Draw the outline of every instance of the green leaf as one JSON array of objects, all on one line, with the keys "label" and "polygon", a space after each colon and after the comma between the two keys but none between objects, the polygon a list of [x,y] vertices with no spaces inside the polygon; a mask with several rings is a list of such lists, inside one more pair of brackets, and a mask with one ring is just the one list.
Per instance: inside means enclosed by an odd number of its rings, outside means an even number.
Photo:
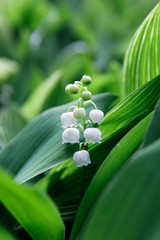
[{"label": "green leaf", "polygon": [[2,148],[15,136],[20,132],[25,125],[26,123],[26,121],[22,115],[21,116],[20,109],[13,103],[3,107],[0,112],[0,147]]},{"label": "green leaf", "polygon": [[[112,109],[105,117],[99,129],[102,131],[102,144],[95,144],[89,145],[91,153],[95,159],[103,158],[103,161],[107,155],[107,154],[126,132],[134,126],[138,122],[154,109],[156,103],[160,95],[160,90],[159,92],[160,84],[160,75],[154,79],[148,82],[134,91]],[[106,149],[106,152],[103,150]]]},{"label": "green leaf", "polygon": [[127,52],[125,57],[124,72],[124,92],[125,96],[146,82],[152,79],[160,73],[160,48],[159,44],[160,40],[160,4],[158,3],[157,5],[151,12],[140,26],[136,32],[130,44]]},{"label": "green leaf", "polygon": [[151,240],[160,238],[160,216],[159,212],[160,200],[159,190],[160,180],[159,168],[160,162],[160,140],[158,140],[142,150],[132,158],[132,160],[113,180],[109,185],[105,187],[99,198],[93,207],[91,212],[88,217],[78,238],[76,239],[91,240],[104,239],[113,240],[117,239],[122,240],[131,240],[140,239]]},{"label": "green leaf", "polygon": [[64,226],[61,219],[56,207],[49,197],[42,192],[35,188],[23,185],[19,185],[14,182],[4,171],[0,170],[0,200],[2,203],[8,210],[24,228],[34,240],[42,240],[46,239],[51,240],[49,239],[64,240]]},{"label": "green leaf", "polygon": [[160,123],[159,125],[160,121],[160,100],[159,100],[156,106],[154,114],[149,126],[147,132],[145,136],[141,147],[145,147],[160,138]]},{"label": "green leaf", "polygon": [[55,93],[57,92],[57,86],[59,82],[61,79],[62,75],[61,71],[56,71],[46,80],[33,92],[29,98],[22,107],[22,112],[27,119],[30,120],[34,118],[34,117],[45,109],[45,106],[48,99],[52,96],[53,99],[54,94],[57,96]]},{"label": "green leaf", "polygon": [[[26,181],[35,176],[70,158],[78,147],[77,144],[62,144],[62,132],[63,130],[61,126],[60,117],[62,113],[67,111],[68,107],[76,104],[76,102],[72,102],[72,103],[51,109],[45,112],[40,115],[26,126],[0,154],[0,164],[5,167],[15,175],[16,173],[16,180],[20,182]],[[113,102],[116,98],[114,94],[105,93],[103,94],[95,95],[93,98],[99,109],[100,109],[106,113]],[[88,111],[90,110],[94,106],[89,106]]]},{"label": "green leaf", "polygon": [[150,119],[153,114],[152,113],[142,120],[132,129],[121,139],[101,165],[94,177],[81,203],[76,216],[72,230],[70,240],[75,239],[83,225],[93,205],[101,192],[105,186],[112,178],[115,174],[126,161],[137,149],[141,143],[149,123]]},{"label": "green leaf", "polygon": [[3,240],[15,240],[18,239],[14,237],[7,229],[2,226],[0,226],[0,239]]}]

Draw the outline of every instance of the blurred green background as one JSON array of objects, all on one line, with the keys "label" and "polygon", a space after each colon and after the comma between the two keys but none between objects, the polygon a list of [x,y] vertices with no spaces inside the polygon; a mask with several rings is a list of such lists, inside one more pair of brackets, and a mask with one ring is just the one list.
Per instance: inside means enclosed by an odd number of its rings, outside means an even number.
[{"label": "blurred green background", "polygon": [[20,109],[24,116],[30,120],[40,112],[50,107],[62,104],[70,101],[74,98],[65,94],[64,89],[66,84],[80,79],[83,74],[91,75],[94,81],[90,89],[94,93],[110,91],[115,93],[121,96],[122,67],[124,56],[130,41],[137,28],[158,1],[154,0],[85,0],[78,1],[76,0],[12,0],[0,0],[0,102],[1,106],[5,106],[11,103],[21,107]]}]

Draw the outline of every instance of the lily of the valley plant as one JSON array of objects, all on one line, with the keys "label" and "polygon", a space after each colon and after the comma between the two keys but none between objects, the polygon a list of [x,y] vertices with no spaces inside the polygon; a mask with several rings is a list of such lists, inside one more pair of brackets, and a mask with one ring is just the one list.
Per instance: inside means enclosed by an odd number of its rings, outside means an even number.
[{"label": "lily of the valley plant", "polygon": [[[88,142],[97,143],[95,142],[101,143],[101,132],[96,126],[102,122],[104,114],[101,110],[98,110],[96,104],[91,100],[92,96],[91,92],[87,90],[87,86],[92,82],[91,77],[84,75],[80,81],[75,81],[75,83],[67,85],[65,89],[67,93],[72,94],[76,94],[80,93],[80,96],[78,100],[78,106],[71,106],[66,113],[61,114],[61,119],[62,127],[65,129],[62,135],[62,143],[68,143],[72,144],[75,143],[79,143],[79,151],[74,153],[73,158],[74,163],[76,167],[86,166],[91,163],[90,157],[88,151]],[[87,104],[92,104],[96,108],[89,112],[89,118],[91,119],[86,119],[86,112],[85,108]]]}]

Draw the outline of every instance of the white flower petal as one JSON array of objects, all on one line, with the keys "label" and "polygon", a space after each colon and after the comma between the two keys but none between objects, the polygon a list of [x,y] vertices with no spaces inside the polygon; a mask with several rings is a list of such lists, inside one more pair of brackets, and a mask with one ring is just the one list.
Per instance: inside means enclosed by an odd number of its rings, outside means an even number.
[{"label": "white flower petal", "polygon": [[74,112],[66,112],[68,113],[63,113],[61,116],[61,121],[63,129],[64,128],[72,126],[76,124],[77,122],[78,121],[74,118],[73,113]]},{"label": "white flower petal", "polygon": [[85,142],[87,143],[91,141],[92,143],[96,143],[96,142],[100,143],[102,138],[101,135],[101,131],[97,128],[87,128],[84,132]]},{"label": "white flower petal", "polygon": [[74,128],[69,128],[65,129],[62,135],[62,138],[63,142],[61,143],[78,143],[79,141],[80,134],[79,133],[78,129]]},{"label": "white flower petal", "polygon": [[86,166],[91,163],[90,158],[88,151],[84,150],[80,150],[82,151],[78,151],[74,153],[73,157],[73,161],[76,167]]},{"label": "white flower petal", "polygon": [[89,114],[89,116],[93,123],[96,123],[101,124],[102,120],[103,120],[104,114],[101,110],[91,110]]}]

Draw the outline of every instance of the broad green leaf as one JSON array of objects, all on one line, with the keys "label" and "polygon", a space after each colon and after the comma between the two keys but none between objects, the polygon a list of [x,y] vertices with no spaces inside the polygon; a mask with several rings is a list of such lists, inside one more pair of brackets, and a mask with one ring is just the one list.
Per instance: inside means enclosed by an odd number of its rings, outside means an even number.
[{"label": "broad green leaf", "polygon": [[113,240],[117,239],[122,240],[133,240],[138,239],[155,240],[160,238],[160,216],[159,212],[160,200],[159,190],[160,180],[159,168],[160,164],[160,140],[157,141],[145,148],[144,148],[137,154],[132,159],[130,163],[120,171],[109,185],[105,187],[102,193],[93,207],[84,225],[82,230],[77,239],[90,240],[104,239]]},{"label": "broad green leaf", "polygon": [[[160,95],[159,89],[160,85],[160,75],[154,79],[148,82],[134,91],[112,109],[105,117],[99,129],[102,131],[102,144],[90,144],[90,148],[91,154],[93,154],[95,159],[103,158],[103,161],[107,155],[108,150],[110,150],[113,148],[113,144],[114,140],[116,145],[120,138],[117,139],[118,136],[122,136],[130,129],[139,121],[154,109],[154,107]],[[112,148],[110,149],[110,145]],[[105,147],[106,152],[104,150]]]},{"label": "broad green leaf", "polygon": [[9,78],[13,76],[19,72],[19,67],[18,63],[13,60],[12,60],[5,58],[0,58],[0,83],[3,83],[7,81],[8,79],[9,81]]},{"label": "broad green leaf", "polygon": [[[54,200],[60,212],[62,219],[66,222],[75,220],[74,219],[78,208],[85,190],[88,185],[90,181],[91,174],[86,173],[84,176],[84,172],[88,169],[81,167],[83,168],[76,168],[74,164],[73,165],[73,160],[72,158],[67,161],[66,161],[59,165],[54,167],[48,174],[35,184],[39,187],[47,192]],[[93,168],[92,171],[93,173]]]},{"label": "broad green leaf", "polygon": [[0,225],[0,240],[15,240],[18,239],[14,237],[7,229]]},{"label": "broad green leaf", "polygon": [[141,85],[157,76],[160,72],[160,48],[159,44],[160,40],[160,4],[158,3],[157,5],[151,12],[140,26],[136,32],[130,44],[127,52],[125,57],[124,72],[124,94],[127,95]]},{"label": "broad green leaf", "polygon": [[[62,144],[62,134],[63,130],[61,126],[60,118],[62,113],[67,111],[68,107],[76,104],[76,102],[72,102],[72,103],[58,107],[54,108],[44,112],[26,126],[0,154],[0,164],[4,166],[16,176],[16,180],[21,182],[26,181],[31,178],[49,169],[65,160],[69,159],[73,154],[77,148],[77,144]],[[115,95],[107,93],[96,95],[93,99],[96,103],[99,109],[100,109],[106,113],[113,102],[116,98]],[[87,108],[90,109],[94,107],[92,105]]]},{"label": "broad green leaf", "polygon": [[122,138],[107,157],[102,164],[98,170],[87,190],[87,191],[81,203],[73,226],[71,235],[70,240],[75,239],[83,225],[92,207],[101,192],[105,186],[115,174],[119,169],[137,149],[141,143],[147,128],[152,115],[152,113],[142,120],[132,129]]},{"label": "broad green leaf", "polygon": [[147,132],[145,136],[141,147],[145,147],[160,138],[160,123],[159,125],[160,121],[160,100],[159,100],[156,106],[155,111],[155,112],[148,128]]},{"label": "broad green leaf", "polygon": [[56,207],[49,197],[45,194],[37,189],[33,187],[25,186],[26,185],[21,186],[15,183],[4,171],[0,170],[0,201],[24,228],[34,240],[42,240],[46,239],[51,240],[49,239],[64,240],[64,226],[61,219]]},{"label": "broad green leaf", "polygon": [[29,98],[22,107],[22,112],[26,118],[30,120],[34,118],[34,117],[45,109],[45,106],[47,101],[51,96],[51,94],[53,99],[54,93],[57,97],[56,93],[57,91],[57,86],[59,82],[61,79],[62,75],[61,71],[56,71],[46,80],[33,92]]},{"label": "broad green leaf", "polygon": [[2,148],[15,136],[20,132],[25,125],[26,123],[26,121],[22,115],[21,116],[20,110],[14,103],[7,105],[2,108],[1,107],[0,114],[0,147]]}]

